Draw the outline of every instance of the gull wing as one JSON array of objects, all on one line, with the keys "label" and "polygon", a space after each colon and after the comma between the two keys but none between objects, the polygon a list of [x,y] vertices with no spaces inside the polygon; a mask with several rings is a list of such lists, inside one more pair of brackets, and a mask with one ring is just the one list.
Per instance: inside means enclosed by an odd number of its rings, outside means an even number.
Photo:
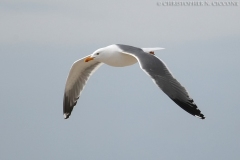
[{"label": "gull wing", "polygon": [[123,51],[122,53],[130,55],[136,58],[138,61],[141,69],[147,73],[153,80],[161,90],[171,98],[176,104],[189,113],[193,115],[202,119],[205,119],[204,115],[201,112],[196,105],[193,100],[189,95],[187,91],[172,75],[167,67],[164,63],[163,61],[151,54],[145,53],[142,49],[130,46],[124,45],[116,45]]},{"label": "gull wing", "polygon": [[86,57],[83,58],[74,62],[71,68],[66,82],[64,94],[63,105],[63,111],[64,117],[65,119],[69,118],[74,107],[77,103],[77,101],[79,98],[80,94],[84,87],[87,81],[94,71],[98,69],[101,65],[103,63],[98,62],[94,60],[87,62],[84,61]]}]

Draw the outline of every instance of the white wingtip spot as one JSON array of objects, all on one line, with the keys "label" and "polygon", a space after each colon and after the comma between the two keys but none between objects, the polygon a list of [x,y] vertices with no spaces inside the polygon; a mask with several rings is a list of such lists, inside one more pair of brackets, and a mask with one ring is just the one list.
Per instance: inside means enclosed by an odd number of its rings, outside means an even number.
[{"label": "white wingtip spot", "polygon": [[194,116],[200,119],[205,119],[197,115]]},{"label": "white wingtip spot", "polygon": [[67,119],[67,115],[68,114],[64,113],[64,119]]}]

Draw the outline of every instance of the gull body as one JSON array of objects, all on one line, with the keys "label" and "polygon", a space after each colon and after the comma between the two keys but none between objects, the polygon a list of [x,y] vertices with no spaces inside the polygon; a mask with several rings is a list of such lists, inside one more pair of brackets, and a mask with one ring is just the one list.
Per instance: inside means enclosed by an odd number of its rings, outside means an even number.
[{"label": "gull body", "polygon": [[94,58],[95,60],[111,66],[116,67],[123,67],[135,64],[136,62],[137,64],[137,59],[132,56],[127,54],[123,54],[120,49],[115,45],[111,45],[104,48],[101,48],[95,51],[90,57]]}]

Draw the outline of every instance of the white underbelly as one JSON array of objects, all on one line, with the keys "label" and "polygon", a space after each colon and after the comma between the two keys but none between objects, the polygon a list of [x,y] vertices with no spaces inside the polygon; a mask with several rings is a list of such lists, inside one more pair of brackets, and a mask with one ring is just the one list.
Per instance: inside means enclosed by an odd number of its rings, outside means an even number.
[{"label": "white underbelly", "polygon": [[114,54],[114,55],[109,57],[106,59],[105,60],[103,63],[104,63],[111,66],[118,67],[122,67],[132,65],[136,63],[137,63],[137,59],[134,57],[133,56],[121,53],[116,53],[118,54]]}]

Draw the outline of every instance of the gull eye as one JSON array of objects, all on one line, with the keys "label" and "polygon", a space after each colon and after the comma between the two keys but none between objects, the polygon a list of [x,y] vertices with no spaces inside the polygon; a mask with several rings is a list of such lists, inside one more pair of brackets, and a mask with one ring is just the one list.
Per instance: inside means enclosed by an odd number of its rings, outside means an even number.
[{"label": "gull eye", "polygon": [[99,55],[99,53],[96,53],[96,55]]}]

